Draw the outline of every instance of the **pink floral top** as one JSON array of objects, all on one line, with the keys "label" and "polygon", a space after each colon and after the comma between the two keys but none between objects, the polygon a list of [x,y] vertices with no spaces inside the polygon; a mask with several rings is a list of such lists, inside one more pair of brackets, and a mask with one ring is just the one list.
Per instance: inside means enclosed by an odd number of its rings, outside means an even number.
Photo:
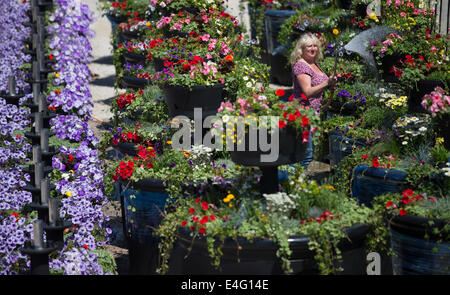
[{"label": "pink floral top", "polygon": [[306,74],[311,76],[311,86],[313,87],[318,85],[327,80],[328,76],[325,74],[321,75],[314,72],[310,66],[306,63],[302,61],[298,61],[294,66],[292,70],[293,84],[293,93],[294,97],[299,99],[301,104],[305,105],[309,105],[319,114],[323,96],[323,92],[320,93],[320,95],[314,97],[310,97],[306,100],[301,98],[302,90],[300,85],[296,77],[301,74]]}]

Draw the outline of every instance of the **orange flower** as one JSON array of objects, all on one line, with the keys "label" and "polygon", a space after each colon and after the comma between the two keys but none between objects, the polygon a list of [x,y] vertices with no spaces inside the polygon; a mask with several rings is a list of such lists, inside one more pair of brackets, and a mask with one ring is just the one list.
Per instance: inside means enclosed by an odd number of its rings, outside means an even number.
[{"label": "orange flower", "polygon": [[231,55],[227,55],[225,58],[225,60],[229,62],[233,62],[233,56]]}]

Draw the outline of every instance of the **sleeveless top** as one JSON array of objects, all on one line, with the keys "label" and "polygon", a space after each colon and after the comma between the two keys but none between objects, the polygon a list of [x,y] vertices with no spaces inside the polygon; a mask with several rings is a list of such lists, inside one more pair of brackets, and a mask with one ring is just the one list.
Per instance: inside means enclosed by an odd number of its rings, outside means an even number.
[{"label": "sleeveless top", "polygon": [[[306,106],[311,106],[315,110],[317,114],[319,114],[322,100],[323,96],[323,91],[318,95],[314,97],[308,97],[306,101],[300,97],[303,92],[299,83],[296,77],[301,74],[308,74],[311,78],[311,87],[317,86],[328,79],[328,77],[325,73],[321,75],[314,72],[310,66],[306,63],[302,61],[298,61],[292,68],[293,88],[293,94],[295,98],[299,99],[300,103]],[[322,72],[323,72],[320,68],[316,65]]]}]

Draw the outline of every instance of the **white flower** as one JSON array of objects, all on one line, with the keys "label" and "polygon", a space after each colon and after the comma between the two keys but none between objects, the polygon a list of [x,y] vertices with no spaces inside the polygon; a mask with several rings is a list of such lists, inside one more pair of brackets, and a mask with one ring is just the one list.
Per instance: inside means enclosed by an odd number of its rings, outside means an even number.
[{"label": "white flower", "polygon": [[403,141],[402,144],[403,145],[407,145],[409,143],[407,141]]},{"label": "white flower", "polygon": [[251,82],[247,82],[246,87],[251,88],[252,87],[252,83]]},{"label": "white flower", "polygon": [[420,133],[421,132],[423,132],[427,131],[427,128],[423,126],[419,128]]}]

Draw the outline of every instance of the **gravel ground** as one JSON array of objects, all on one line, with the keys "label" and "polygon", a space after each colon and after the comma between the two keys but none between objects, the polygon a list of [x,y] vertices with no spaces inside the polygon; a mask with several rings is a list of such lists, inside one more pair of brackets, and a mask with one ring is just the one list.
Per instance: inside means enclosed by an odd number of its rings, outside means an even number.
[{"label": "gravel ground", "polygon": [[[90,86],[92,97],[92,101],[94,105],[92,119],[89,124],[99,138],[106,132],[111,125],[112,114],[110,108],[110,104],[115,95],[114,87],[115,71],[112,61],[112,45],[110,44],[111,26],[106,17],[101,17],[98,0],[85,0],[94,14],[95,20],[91,27],[94,31],[95,35],[91,40],[93,58],[90,67],[92,73],[93,79]],[[119,275],[128,275],[129,267],[128,251],[123,233],[122,215],[119,201],[112,201],[104,208],[104,212],[110,217],[110,223],[113,233],[109,244],[105,247],[115,258],[118,268]],[[329,165],[321,162],[313,161],[308,168],[308,174],[318,180],[322,179],[329,173],[330,169]],[[237,15],[239,20],[248,26],[248,14],[240,14],[238,0],[230,0],[230,14]]]}]

